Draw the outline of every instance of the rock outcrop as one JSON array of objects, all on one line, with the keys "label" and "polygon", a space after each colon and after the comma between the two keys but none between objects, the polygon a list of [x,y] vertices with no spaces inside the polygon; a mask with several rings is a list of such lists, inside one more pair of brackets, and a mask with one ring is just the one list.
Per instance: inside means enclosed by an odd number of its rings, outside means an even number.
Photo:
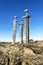
[{"label": "rock outcrop", "polygon": [[24,44],[26,45],[22,44],[16,44],[6,43],[8,44],[3,43],[5,44],[0,44],[0,64],[2,65],[2,63],[5,65],[9,65],[7,64],[12,65],[25,65],[23,64],[28,65],[39,65],[43,64],[43,47],[40,43],[40,46],[39,43],[30,43],[32,44],[29,43],[28,45]]}]

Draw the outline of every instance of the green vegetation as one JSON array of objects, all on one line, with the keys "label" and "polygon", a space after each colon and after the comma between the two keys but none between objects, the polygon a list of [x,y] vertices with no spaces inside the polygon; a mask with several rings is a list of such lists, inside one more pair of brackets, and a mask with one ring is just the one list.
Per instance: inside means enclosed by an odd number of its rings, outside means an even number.
[{"label": "green vegetation", "polygon": [[27,65],[32,65],[30,63],[26,62]]}]

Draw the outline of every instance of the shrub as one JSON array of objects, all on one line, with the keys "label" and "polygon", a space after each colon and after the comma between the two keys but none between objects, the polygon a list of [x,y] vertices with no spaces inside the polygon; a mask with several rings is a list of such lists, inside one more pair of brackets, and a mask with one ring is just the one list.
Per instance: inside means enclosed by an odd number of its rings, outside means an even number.
[{"label": "shrub", "polygon": [[30,63],[26,62],[27,65],[32,65]]}]

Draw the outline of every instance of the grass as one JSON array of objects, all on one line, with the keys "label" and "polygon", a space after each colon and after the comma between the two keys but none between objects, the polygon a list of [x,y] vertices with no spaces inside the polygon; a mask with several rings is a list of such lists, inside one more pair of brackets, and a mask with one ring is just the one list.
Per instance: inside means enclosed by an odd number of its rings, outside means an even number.
[{"label": "grass", "polygon": [[26,62],[26,65],[32,65],[30,63]]}]

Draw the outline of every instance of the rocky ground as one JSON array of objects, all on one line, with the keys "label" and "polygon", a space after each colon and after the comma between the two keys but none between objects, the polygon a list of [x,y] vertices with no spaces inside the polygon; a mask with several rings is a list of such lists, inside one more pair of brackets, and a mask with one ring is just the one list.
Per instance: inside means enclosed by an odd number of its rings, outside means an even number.
[{"label": "rocky ground", "polygon": [[5,43],[6,42],[1,43],[3,42],[0,42],[0,65],[22,65],[20,64],[25,65],[43,65],[43,42],[39,42],[35,41],[37,42],[31,42],[26,45],[27,44],[18,44],[20,43],[16,44],[11,44],[11,42],[7,42]]}]

